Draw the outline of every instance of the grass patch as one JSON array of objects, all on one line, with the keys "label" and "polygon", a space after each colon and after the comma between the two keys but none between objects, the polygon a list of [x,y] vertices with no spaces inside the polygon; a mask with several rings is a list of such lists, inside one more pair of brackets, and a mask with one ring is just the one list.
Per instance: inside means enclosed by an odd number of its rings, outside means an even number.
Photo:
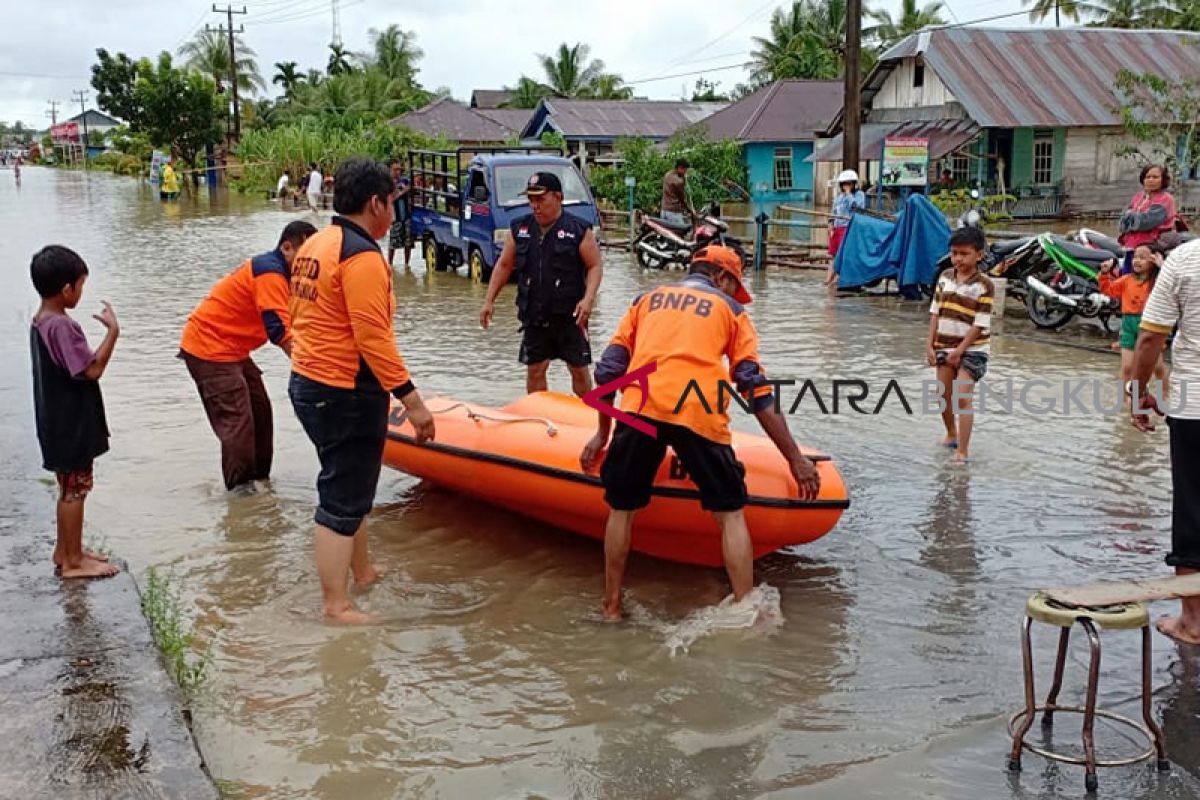
[{"label": "grass patch", "polygon": [[210,678],[209,671],[212,660],[212,645],[202,654],[198,654],[193,646],[195,636],[192,624],[185,617],[178,588],[172,576],[160,574],[155,568],[149,568],[142,596],[142,608],[150,624],[154,638],[161,652],[166,668],[179,687],[186,703],[190,704],[207,685]]}]

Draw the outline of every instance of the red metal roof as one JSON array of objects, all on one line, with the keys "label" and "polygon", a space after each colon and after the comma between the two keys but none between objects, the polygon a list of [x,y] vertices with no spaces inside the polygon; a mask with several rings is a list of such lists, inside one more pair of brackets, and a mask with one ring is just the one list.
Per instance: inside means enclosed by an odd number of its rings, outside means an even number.
[{"label": "red metal roof", "polygon": [[844,94],[844,87],[842,81],[794,80],[781,80],[760,89],[705,119],[703,123],[710,139],[734,139],[740,142],[811,141],[828,126],[841,108]]},{"label": "red metal roof", "polygon": [[[946,119],[942,120],[897,123],[864,123],[860,129],[860,153],[863,160],[874,161],[879,159],[885,137],[911,137],[928,138],[930,145],[930,159],[936,160],[955,150],[975,137],[980,129],[973,121],[960,119]],[[816,162],[842,162],[843,134],[838,134],[806,160]]]},{"label": "red metal roof", "polygon": [[900,59],[920,55],[978,126],[988,128],[1114,126],[1122,124],[1116,110],[1123,100],[1114,86],[1118,71],[1151,72],[1171,78],[1200,75],[1200,33],[1147,30],[1123,30],[1094,28],[1042,29],[949,28],[928,30],[909,37],[884,54],[864,87],[864,102],[868,102]]}]

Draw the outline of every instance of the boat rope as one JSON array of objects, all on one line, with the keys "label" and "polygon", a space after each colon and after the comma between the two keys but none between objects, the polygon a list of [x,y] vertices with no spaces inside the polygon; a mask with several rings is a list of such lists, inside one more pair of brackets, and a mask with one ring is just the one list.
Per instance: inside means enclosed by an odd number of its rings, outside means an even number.
[{"label": "boat rope", "polygon": [[545,426],[547,434],[552,437],[557,436],[559,430],[550,419],[536,417],[519,417],[501,418],[493,417],[474,411],[464,403],[456,403],[448,407],[434,411],[433,414],[443,414],[461,408],[466,409],[467,417],[473,421],[484,420],[501,424],[525,422],[535,422]]}]

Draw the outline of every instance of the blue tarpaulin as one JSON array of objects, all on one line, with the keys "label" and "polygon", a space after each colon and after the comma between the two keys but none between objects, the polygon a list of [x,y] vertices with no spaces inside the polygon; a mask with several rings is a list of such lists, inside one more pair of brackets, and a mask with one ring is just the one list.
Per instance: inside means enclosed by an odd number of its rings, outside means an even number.
[{"label": "blue tarpaulin", "polygon": [[873,285],[883,279],[895,279],[901,293],[907,296],[918,296],[922,288],[934,284],[936,263],[948,251],[950,230],[943,213],[923,195],[915,194],[909,197],[895,223],[862,214],[854,214],[834,262],[834,268],[839,277],[838,289],[856,288]]}]

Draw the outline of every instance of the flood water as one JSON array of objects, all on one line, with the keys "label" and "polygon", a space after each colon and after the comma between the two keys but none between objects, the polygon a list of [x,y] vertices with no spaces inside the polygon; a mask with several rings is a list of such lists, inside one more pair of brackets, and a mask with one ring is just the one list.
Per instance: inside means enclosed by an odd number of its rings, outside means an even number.
[{"label": "flood water", "polygon": [[[163,205],[131,179],[28,168],[19,190],[0,172],[0,266],[7,289],[0,300],[0,477],[9,495],[3,534],[34,537],[51,553],[53,490],[41,470],[32,421],[27,325],[38,301],[28,279],[29,256],[42,244],[59,241],[79,250],[93,270],[78,317],[97,342],[101,329],[90,317],[102,298],[113,301],[124,330],[104,385],[113,437],[111,453],[100,460],[87,512],[87,533],[126,559],[139,577],[152,565],[175,574],[202,646],[213,646],[212,689],[194,710],[203,756],[230,798],[1031,798],[1083,796],[1083,771],[1027,756],[1019,778],[1005,772],[1007,716],[1022,704],[1018,625],[1026,596],[1044,586],[1165,574],[1170,502],[1166,431],[1140,435],[1121,416],[992,414],[979,418],[971,467],[955,468],[939,445],[940,422],[889,401],[877,415],[824,415],[808,401],[790,421],[798,439],[832,454],[851,489],[852,505],[835,531],[816,543],[760,560],[757,577],[780,590],[785,623],[773,632],[714,632],[672,657],[664,632],[727,593],[723,573],[633,557],[628,577],[632,620],[614,627],[597,622],[603,558],[600,545],[449,494],[385,469],[370,527],[375,556],[392,573],[361,602],[387,622],[353,631],[321,624],[310,542],[316,458],[286,402],[287,359],[270,348],[257,357],[276,405],[276,468],[269,490],[231,496],[221,485],[218,450],[187,372],[175,356],[184,318],[217,278],[249,255],[271,248],[290,214],[238,197]],[[752,311],[769,373],[829,387],[833,378],[867,379],[876,397],[893,377],[919,406],[927,316],[923,307],[878,299],[831,299],[813,272],[772,271],[755,279]],[[421,390],[501,405],[524,391],[510,287],[489,333],[476,325],[484,288],[454,274],[426,274],[416,253],[413,270],[396,274],[398,340]],[[1146,764],[1100,772],[1102,797],[1196,798],[1200,763],[1198,656],[1154,634],[1154,710],[1165,725],[1174,772],[1161,779]],[[990,379],[1112,379],[1118,360],[1095,338],[1067,332],[1061,347],[1010,318],[994,344]],[[1100,704],[1137,718],[1139,636],[1106,631]],[[641,273],[624,253],[610,252],[592,338],[607,338],[632,294],[671,276]],[[1062,702],[1081,703],[1085,654],[1073,649]],[[1036,635],[1041,693],[1046,689],[1054,632]],[[1129,739],[1100,723],[1102,752],[1132,747]],[[1077,720],[1063,716],[1056,743],[1077,749]],[[551,387],[568,391],[566,370],[554,369]]]}]

